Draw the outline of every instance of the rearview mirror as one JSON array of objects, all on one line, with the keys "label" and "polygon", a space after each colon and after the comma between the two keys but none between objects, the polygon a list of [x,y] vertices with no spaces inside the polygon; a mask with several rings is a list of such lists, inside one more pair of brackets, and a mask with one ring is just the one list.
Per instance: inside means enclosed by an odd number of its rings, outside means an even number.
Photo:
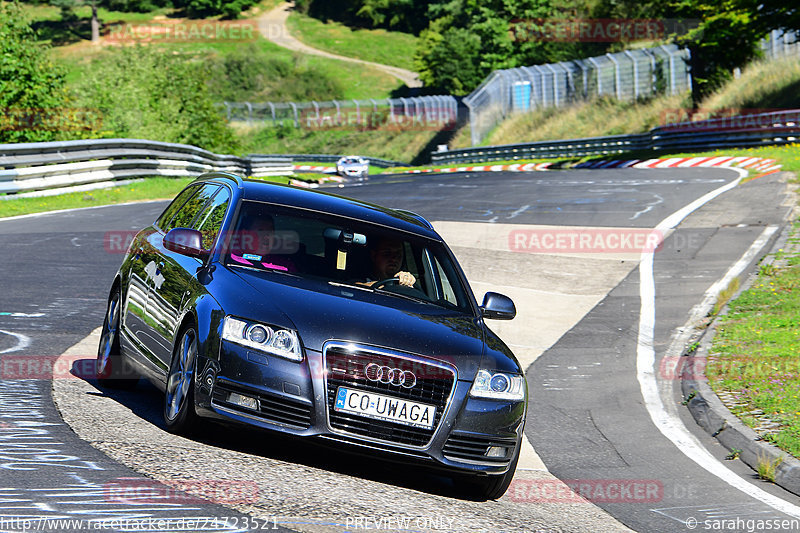
[{"label": "rearview mirror", "polygon": [[326,228],[323,234],[326,239],[335,240],[340,242],[340,244],[349,245],[353,244],[362,245],[366,244],[367,240],[365,235],[348,231],[347,230],[343,231],[335,228]]},{"label": "rearview mirror", "polygon": [[495,292],[487,292],[484,297],[483,303],[480,307],[483,317],[488,319],[509,320],[514,318],[516,314],[516,309],[514,303],[509,297]]},{"label": "rearview mirror", "polygon": [[168,250],[179,254],[202,259],[210,253],[202,247],[202,233],[196,230],[185,228],[174,228],[167,233],[163,240],[164,247]]}]

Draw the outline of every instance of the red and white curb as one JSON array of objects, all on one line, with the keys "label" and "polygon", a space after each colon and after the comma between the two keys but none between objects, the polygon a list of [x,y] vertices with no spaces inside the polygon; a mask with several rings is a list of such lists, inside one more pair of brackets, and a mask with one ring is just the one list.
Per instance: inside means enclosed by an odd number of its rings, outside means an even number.
[{"label": "red and white curb", "polygon": [[753,157],[714,156],[716,157],[690,157],[642,160],[638,159],[630,160],[614,160],[592,161],[579,164],[573,168],[590,169],[623,168],[679,168],[704,167],[741,168],[756,171],[763,174],[778,171],[782,166],[772,159]]},{"label": "red and white curb", "polygon": [[299,165],[293,165],[293,170],[300,171],[309,171],[316,172],[331,173],[336,171],[336,167],[326,166]]},{"label": "red and white curb", "polygon": [[434,169],[427,169],[409,170],[401,172],[414,174],[439,172],[442,173],[465,172],[494,172],[507,171],[516,172],[539,171],[547,170],[552,163],[537,163],[502,165],[492,165],[461,167],[453,167]]},{"label": "red and white curb", "polygon": [[[659,159],[607,160],[591,161],[578,164],[572,168],[581,169],[640,168],[638,169],[706,167],[739,168],[755,171],[762,175],[778,171],[782,166],[772,159],[753,157],[716,156],[714,157],[688,157]],[[408,170],[399,172],[405,174],[443,173],[466,172],[520,172],[543,171],[548,170],[553,163],[538,163],[471,166]],[[303,165],[294,165],[295,170],[326,172],[335,171],[333,167]],[[306,187],[316,187],[318,184],[293,180],[291,184]],[[341,177],[323,177],[319,182],[332,181],[342,182]]]}]

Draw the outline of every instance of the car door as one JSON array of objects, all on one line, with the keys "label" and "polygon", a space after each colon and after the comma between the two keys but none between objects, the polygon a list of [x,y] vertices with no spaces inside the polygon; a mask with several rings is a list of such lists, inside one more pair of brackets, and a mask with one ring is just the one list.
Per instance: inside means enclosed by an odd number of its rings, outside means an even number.
[{"label": "car door", "polygon": [[152,335],[155,341],[153,348],[156,364],[166,372],[172,355],[173,342],[180,324],[182,305],[187,296],[198,289],[197,273],[203,263],[200,259],[183,255],[166,249],[163,244],[163,236],[171,229],[179,227],[195,229],[203,233],[202,244],[205,249],[211,250],[222,225],[224,217],[230,203],[231,194],[226,187],[215,184],[207,184],[187,204],[176,216],[154,245],[160,261],[156,266],[160,275],[159,283],[154,283],[148,295],[147,309]]},{"label": "car door", "polygon": [[132,355],[145,365],[153,360],[152,349],[153,341],[146,322],[148,294],[152,285],[159,282],[159,272],[157,272],[157,258],[153,242],[159,235],[158,228],[166,225],[192,196],[199,192],[200,186],[191,186],[183,190],[165,210],[155,223],[138,234],[131,246],[131,254],[129,260],[127,278],[129,282],[125,295],[122,312],[122,329],[126,337],[133,341],[136,349]]}]

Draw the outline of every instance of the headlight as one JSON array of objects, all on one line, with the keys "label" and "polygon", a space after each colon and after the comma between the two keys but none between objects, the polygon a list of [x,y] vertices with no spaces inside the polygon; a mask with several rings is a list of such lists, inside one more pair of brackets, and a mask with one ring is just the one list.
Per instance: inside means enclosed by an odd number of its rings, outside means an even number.
[{"label": "headlight", "polygon": [[470,392],[471,396],[476,397],[493,399],[516,400],[523,400],[525,392],[524,376],[504,373],[493,373],[486,370],[479,370],[476,377]]},{"label": "headlight", "polygon": [[224,319],[222,338],[228,341],[274,355],[296,361],[302,361],[302,354],[297,333],[294,331],[258,323],[245,321],[228,316]]}]

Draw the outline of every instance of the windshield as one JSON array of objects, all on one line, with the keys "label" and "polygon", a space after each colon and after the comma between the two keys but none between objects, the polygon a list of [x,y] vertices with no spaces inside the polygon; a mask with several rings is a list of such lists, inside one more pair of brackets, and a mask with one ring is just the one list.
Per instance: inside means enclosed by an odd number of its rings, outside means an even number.
[{"label": "windshield", "polygon": [[284,208],[258,202],[244,201],[226,244],[225,263],[230,266],[274,272],[316,279],[329,284],[342,284],[466,312],[471,312],[467,292],[449,255],[441,243],[431,240],[350,219]]}]

